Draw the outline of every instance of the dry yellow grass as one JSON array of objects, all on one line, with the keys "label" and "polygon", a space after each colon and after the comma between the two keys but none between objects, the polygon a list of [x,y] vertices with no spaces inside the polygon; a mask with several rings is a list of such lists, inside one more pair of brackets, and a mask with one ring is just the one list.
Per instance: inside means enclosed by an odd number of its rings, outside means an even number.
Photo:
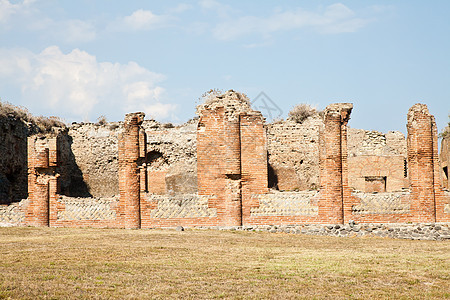
[{"label": "dry yellow grass", "polygon": [[343,238],[263,233],[196,230],[181,232],[165,230],[148,230],[0,228],[0,299],[77,299],[116,298],[120,299],[165,298],[253,298],[355,299],[441,299],[450,298],[450,242],[396,240],[376,238]]}]

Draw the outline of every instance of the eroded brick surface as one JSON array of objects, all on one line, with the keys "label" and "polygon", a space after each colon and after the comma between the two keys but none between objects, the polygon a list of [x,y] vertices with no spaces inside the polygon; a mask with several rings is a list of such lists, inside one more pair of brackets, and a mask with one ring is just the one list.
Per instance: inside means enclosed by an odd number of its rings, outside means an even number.
[{"label": "eroded brick surface", "polygon": [[267,192],[267,154],[265,128],[262,114],[251,109],[248,101],[240,94],[231,90],[215,98],[199,107],[198,112],[200,116],[197,134],[197,161],[198,189],[199,195],[217,196],[216,200],[209,203],[210,208],[216,208],[219,221],[218,225],[227,226],[237,226],[242,225],[243,221],[249,214],[249,209],[252,205],[251,194]]},{"label": "eroded brick surface", "polygon": [[50,220],[51,202],[55,202],[58,197],[58,177],[61,176],[55,172],[58,165],[58,132],[45,135],[41,134],[32,136],[28,138],[28,194],[29,202],[26,213],[26,223],[35,226],[49,226]]},{"label": "eroded brick surface", "polygon": [[141,194],[147,192],[146,167],[146,135],[141,125],[145,116],[144,113],[132,113],[125,116],[124,131],[119,137],[119,186],[120,196],[119,215],[122,223],[125,228],[141,228]]},{"label": "eroded brick surface", "polygon": [[444,213],[442,189],[440,185],[439,171],[439,165],[437,147],[437,133],[436,124],[434,118],[429,112],[427,106],[423,104],[416,104],[410,108],[407,116],[408,144],[408,157],[409,177],[411,189],[411,207],[414,222],[435,222],[438,214],[438,218],[445,218]]}]

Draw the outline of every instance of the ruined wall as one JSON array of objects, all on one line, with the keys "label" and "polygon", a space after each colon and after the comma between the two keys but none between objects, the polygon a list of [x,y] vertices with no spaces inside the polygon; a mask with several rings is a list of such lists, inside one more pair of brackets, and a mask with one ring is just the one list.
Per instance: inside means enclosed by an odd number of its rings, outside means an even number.
[{"label": "ruined wall", "polygon": [[[354,222],[359,223],[450,222],[450,193],[442,191],[439,174],[444,164],[439,165],[437,149],[437,130],[433,117],[422,103],[415,105],[408,112],[408,133],[407,152],[403,135],[397,132],[382,133],[371,131],[346,129],[353,105],[346,103],[331,104],[325,109],[323,119],[309,118],[302,124],[287,122],[270,123],[268,132],[261,113],[251,109],[247,100],[239,93],[229,91],[199,107],[200,118],[179,126],[164,125],[152,120],[144,121],[141,113],[128,114],[123,123],[101,125],[89,124],[74,124],[69,131],[61,129],[46,135],[34,135],[28,139],[28,175],[29,199],[7,206],[0,206],[0,225],[25,225],[61,227],[80,226],[142,228],[184,226],[257,226],[271,224],[298,224],[315,223],[330,224]],[[277,180],[279,190],[269,190],[268,162],[272,164],[272,171],[287,169]],[[320,190],[291,191],[314,188],[312,182],[320,178]],[[67,197],[72,193],[99,195],[99,197]],[[405,183],[408,173],[411,186]],[[405,170],[405,154],[409,165]]]},{"label": "ruined wall", "polygon": [[162,124],[153,120],[145,120],[142,125],[147,135],[147,160],[149,184],[149,192],[156,194],[170,194],[197,193],[196,138],[197,120],[195,119],[184,124],[176,126],[169,124]]},{"label": "ruined wall", "polygon": [[390,192],[399,191],[404,188],[408,188],[408,182],[405,170],[405,158],[402,156],[379,156],[368,155],[364,156],[358,156],[349,158],[349,186],[357,190],[369,193],[372,192]]},{"label": "ruined wall", "polygon": [[24,121],[13,116],[0,116],[0,204],[8,204],[12,202],[16,202],[21,200],[27,198],[27,136],[32,130],[31,124],[24,123]]},{"label": "ruined wall", "polygon": [[319,131],[323,124],[323,120],[318,114],[307,119],[303,123],[299,123],[289,120],[267,124],[267,143],[269,163],[269,186],[277,189],[281,191],[308,190],[315,190],[319,188]]},{"label": "ruined wall", "polygon": [[123,129],[123,122],[115,122],[102,125],[90,123],[78,123],[72,124],[64,141],[66,149],[60,152],[65,156],[61,163],[66,166],[68,175],[61,179],[61,193],[68,196],[83,197],[111,197],[119,193],[118,184],[118,135]]},{"label": "ruined wall", "polygon": [[[114,122],[105,124],[83,123],[75,123],[70,126],[67,136],[61,137],[61,153],[64,157],[61,161],[61,168],[68,170],[61,173],[61,193],[68,196],[79,197],[111,197],[119,194],[118,167],[118,136],[123,130],[123,122]],[[158,194],[173,193],[196,193],[196,120],[177,126],[157,122],[153,120],[144,120],[142,126],[147,134],[147,154],[149,178],[153,178],[150,187],[150,192]]]},{"label": "ruined wall", "polygon": [[0,227],[22,226],[26,226],[25,217],[27,208],[29,201],[28,199],[21,200],[23,201],[13,203],[9,205],[0,205]]},{"label": "ruined wall", "polygon": [[349,175],[349,186],[357,190],[368,192],[390,192],[399,191],[409,186],[407,175],[406,152],[406,140],[404,136],[401,132],[391,131],[385,134],[375,131],[369,131],[349,128],[348,135],[348,153]]},{"label": "ruined wall", "polygon": [[348,128],[348,155],[349,157],[369,155],[386,156],[401,156],[406,157],[407,151],[406,138],[400,131],[390,131],[386,133],[382,133],[377,131],[372,131],[360,129]]},{"label": "ruined wall", "polygon": [[409,109],[407,117],[407,128],[408,132],[407,143],[408,174],[409,176],[410,190],[394,193],[383,193],[375,195],[354,192],[350,201],[352,205],[352,217],[356,222],[367,223],[378,223],[419,222],[448,222],[450,216],[444,211],[450,200],[443,192],[440,184],[438,155],[437,148],[437,132],[435,120],[424,104],[416,104]]},{"label": "ruined wall", "polygon": [[[447,134],[441,141],[441,148],[440,157],[441,169],[442,185],[445,189],[449,190],[450,188],[449,179],[450,157],[450,134]],[[450,128],[448,127],[443,131],[446,132],[450,132]]]},{"label": "ruined wall", "polygon": [[[269,186],[281,191],[314,190],[319,188],[319,131],[324,126],[323,119],[318,113],[312,117],[308,118],[302,123],[298,123],[289,120],[272,123],[267,125],[267,131],[269,166]],[[406,164],[406,140],[402,132],[392,131],[385,134],[375,131],[349,128],[348,135],[349,186],[358,190],[370,192],[377,191],[366,185],[366,178],[380,177],[387,177],[385,191],[389,192],[399,190],[408,186]]]}]

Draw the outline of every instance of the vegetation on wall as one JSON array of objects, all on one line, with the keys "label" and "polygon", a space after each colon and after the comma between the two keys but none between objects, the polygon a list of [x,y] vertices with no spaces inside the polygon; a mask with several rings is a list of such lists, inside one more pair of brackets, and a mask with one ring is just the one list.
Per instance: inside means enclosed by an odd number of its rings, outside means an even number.
[{"label": "vegetation on wall", "polygon": [[9,117],[17,119],[27,123],[30,123],[34,125],[42,132],[46,132],[50,131],[54,127],[66,127],[65,122],[61,118],[52,116],[51,117],[37,116],[33,116],[25,107],[21,106],[16,106],[8,102],[4,102],[0,100],[0,117],[7,118]]},{"label": "vegetation on wall", "polygon": [[315,108],[310,105],[305,103],[301,103],[294,106],[288,114],[288,119],[289,119],[296,122],[297,123],[301,123],[303,122],[310,117],[311,117],[317,114],[321,114],[322,113]]},{"label": "vegetation on wall", "polygon": [[450,114],[449,116],[449,121],[446,128],[443,129],[443,130],[439,135],[440,138],[446,138],[450,136]]}]

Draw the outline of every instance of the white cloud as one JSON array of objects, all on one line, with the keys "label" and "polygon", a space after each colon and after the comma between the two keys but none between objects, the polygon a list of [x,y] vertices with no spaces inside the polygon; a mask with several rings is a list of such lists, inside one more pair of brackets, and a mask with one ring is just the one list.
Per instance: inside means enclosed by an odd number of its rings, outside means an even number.
[{"label": "white cloud", "polygon": [[157,15],[152,12],[148,10],[139,9],[130,15],[123,18],[122,23],[126,28],[133,30],[149,30],[158,28],[163,27],[169,25],[173,17],[166,15]]},{"label": "white cloud", "polygon": [[268,17],[246,16],[240,17],[236,19],[230,19],[219,24],[213,29],[213,33],[216,38],[222,40],[230,40],[252,34],[258,34],[264,37],[269,37],[273,34],[280,31],[296,30],[306,28],[311,28],[321,33],[334,33],[355,32],[369,22],[369,20],[356,17],[356,13],[341,3],[337,3],[326,7],[322,12],[314,12],[301,9],[286,11],[277,11]]},{"label": "white cloud", "polygon": [[177,107],[173,104],[163,103],[164,89],[156,84],[164,80],[164,76],[150,71],[133,62],[125,64],[106,62],[98,62],[96,57],[78,49],[75,49],[65,55],[56,45],[44,49],[41,53],[35,54],[27,50],[19,49],[0,49],[0,80],[0,86],[12,84],[22,91],[23,104],[29,106],[37,106],[46,111],[46,115],[50,114],[78,119],[92,119],[101,114],[112,116],[116,119],[121,119],[125,113],[132,111],[150,111],[154,117],[165,117]]},{"label": "white cloud", "polygon": [[30,6],[33,2],[36,2],[33,0],[26,0],[19,2],[15,4],[12,3],[8,0],[0,0],[0,23],[4,23],[8,21],[13,17],[16,15],[21,14],[25,14],[29,12]]},{"label": "white cloud", "polygon": [[204,11],[207,12],[213,11],[214,12],[220,17],[222,18],[226,18],[227,17],[233,13],[233,9],[228,5],[223,4],[215,0],[200,0],[199,3],[200,8]]},{"label": "white cloud", "polygon": [[185,3],[181,3],[176,6],[170,9],[169,8],[169,13],[172,13],[177,14],[182,13],[188,10],[192,9],[192,5],[190,5]]},{"label": "white cloud", "polygon": [[62,27],[60,33],[66,42],[70,43],[87,42],[94,40],[96,37],[96,31],[94,26],[90,22],[74,19],[73,20],[69,20],[63,23],[60,27]]},{"label": "white cloud", "polygon": [[44,11],[39,10],[38,5],[33,5],[36,0],[27,0],[14,4],[7,0],[0,0],[0,24],[3,23],[1,29],[5,31],[12,30],[16,32],[31,32],[34,34],[39,34],[45,38],[55,38],[66,43],[76,43],[93,41],[96,37],[96,29],[92,22],[77,19],[59,20],[55,20],[45,15]]},{"label": "white cloud", "polygon": [[161,119],[167,118],[171,115],[169,114],[175,110],[176,110],[177,106],[175,104],[156,102],[158,103],[147,105],[145,105],[143,110],[148,117],[151,118],[163,118]]}]

